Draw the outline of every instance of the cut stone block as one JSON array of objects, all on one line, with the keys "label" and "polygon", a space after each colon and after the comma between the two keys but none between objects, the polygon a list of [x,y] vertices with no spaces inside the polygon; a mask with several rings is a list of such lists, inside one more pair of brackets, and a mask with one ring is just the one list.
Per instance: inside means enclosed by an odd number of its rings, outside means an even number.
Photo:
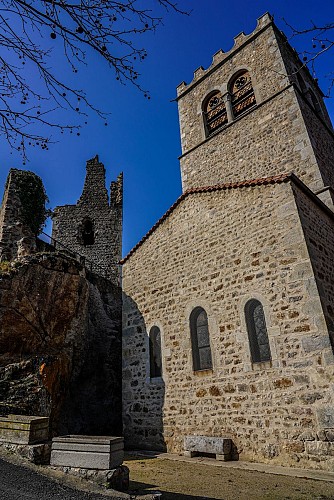
[{"label": "cut stone block", "polygon": [[124,457],[124,441],[123,437],[98,436],[69,435],[68,436],[56,437],[52,439],[51,461],[51,465],[56,466],[65,466],[77,468],[97,469],[102,470],[114,469],[122,464]]},{"label": "cut stone block", "polygon": [[232,446],[232,440],[229,438],[216,437],[204,436],[185,436],[184,441],[184,455],[189,457],[193,457],[201,453],[215,454],[218,461],[219,460],[228,460],[231,458]]},{"label": "cut stone block", "polygon": [[10,414],[7,416],[0,416],[0,440],[6,442],[18,444],[31,444],[44,442],[48,440],[49,434],[49,417],[30,416],[16,415]]}]

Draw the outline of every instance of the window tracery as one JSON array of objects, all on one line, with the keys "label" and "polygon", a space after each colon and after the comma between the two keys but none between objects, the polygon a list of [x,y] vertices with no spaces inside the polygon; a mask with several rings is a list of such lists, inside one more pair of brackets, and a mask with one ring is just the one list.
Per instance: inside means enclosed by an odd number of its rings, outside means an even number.
[{"label": "window tracery", "polygon": [[203,111],[205,124],[208,136],[210,135],[215,131],[221,127],[228,123],[228,119],[227,115],[226,106],[222,95],[220,91],[216,91],[208,97],[204,103]]},{"label": "window tracery", "polygon": [[240,115],[252,107],[256,104],[256,100],[254,92],[250,75],[248,71],[245,71],[240,74],[240,73],[233,79],[231,83],[230,88],[232,107],[233,116],[236,117]]}]

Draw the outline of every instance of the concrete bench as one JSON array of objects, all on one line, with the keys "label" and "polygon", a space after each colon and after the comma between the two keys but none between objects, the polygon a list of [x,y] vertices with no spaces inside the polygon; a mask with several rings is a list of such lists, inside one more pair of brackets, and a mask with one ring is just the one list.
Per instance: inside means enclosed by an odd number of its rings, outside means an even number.
[{"label": "concrete bench", "polygon": [[56,466],[65,466],[75,468],[107,470],[115,469],[122,464],[124,456],[124,441],[123,437],[98,436],[72,435],[57,437],[52,439],[51,460],[51,465]]},{"label": "concrete bench", "polygon": [[33,444],[47,441],[49,436],[49,418],[47,417],[30,416],[9,414],[8,416],[0,416],[0,441],[18,444]]},{"label": "concrete bench", "polygon": [[190,457],[194,457],[204,453],[207,454],[212,454],[216,455],[217,460],[227,461],[232,459],[232,440],[228,438],[205,436],[185,436],[184,441],[184,456]]}]

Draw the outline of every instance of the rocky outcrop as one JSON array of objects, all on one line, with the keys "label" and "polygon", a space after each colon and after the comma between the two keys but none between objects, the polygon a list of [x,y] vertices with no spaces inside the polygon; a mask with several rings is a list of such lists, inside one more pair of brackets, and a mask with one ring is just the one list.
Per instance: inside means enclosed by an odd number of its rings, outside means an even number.
[{"label": "rocky outcrop", "polygon": [[52,435],[67,433],[104,434],[120,435],[121,431],[121,316],[121,296],[120,289],[105,279],[90,273],[76,261],[60,254],[35,254],[12,266],[10,271],[0,275],[0,413],[5,414],[11,413],[50,416]]}]

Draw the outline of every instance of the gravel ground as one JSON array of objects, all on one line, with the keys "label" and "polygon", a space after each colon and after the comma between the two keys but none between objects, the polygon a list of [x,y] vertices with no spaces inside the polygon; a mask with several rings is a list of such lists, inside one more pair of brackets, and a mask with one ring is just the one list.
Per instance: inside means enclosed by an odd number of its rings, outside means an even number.
[{"label": "gravel ground", "polygon": [[110,497],[102,495],[75,490],[52,480],[25,467],[19,466],[0,459],[0,499],[3,500],[101,500],[106,499],[110,500]]},{"label": "gravel ground", "polygon": [[130,470],[130,487],[132,491],[141,490],[148,493],[151,489],[163,492],[163,500],[211,500],[215,499],[226,500],[301,500],[334,500],[334,483],[303,478],[298,478],[232,468],[203,464],[175,461],[162,458],[147,458],[129,457],[124,463]]}]

